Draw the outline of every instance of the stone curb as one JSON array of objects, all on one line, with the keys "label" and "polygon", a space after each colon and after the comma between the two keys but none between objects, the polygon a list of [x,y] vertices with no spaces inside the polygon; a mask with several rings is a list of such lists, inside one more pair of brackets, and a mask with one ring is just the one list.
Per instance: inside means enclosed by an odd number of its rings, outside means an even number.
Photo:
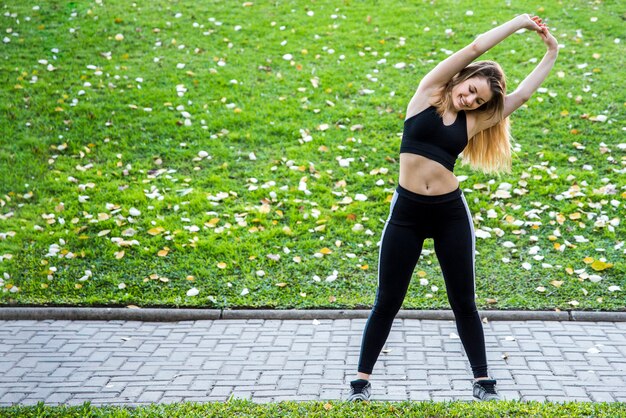
[{"label": "stone curb", "polygon": [[[126,308],[91,308],[69,307],[0,307],[0,320],[97,320],[150,321],[167,322],[201,320],[216,320],[220,319],[235,320],[253,319],[284,320],[343,319],[367,318],[370,310],[312,310],[250,309],[244,310],[145,308],[136,309]],[[479,312],[480,316],[488,320],[503,321],[528,321],[532,320],[549,321],[621,322],[626,322],[626,312],[559,311],[539,311],[489,310]],[[400,319],[448,320],[455,320],[451,310],[401,310],[396,317]]]}]

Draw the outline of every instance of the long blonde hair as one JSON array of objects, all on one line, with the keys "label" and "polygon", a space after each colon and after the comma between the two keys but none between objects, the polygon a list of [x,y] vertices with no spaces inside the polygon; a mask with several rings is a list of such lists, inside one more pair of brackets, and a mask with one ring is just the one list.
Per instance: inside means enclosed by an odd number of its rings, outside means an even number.
[{"label": "long blonde hair", "polygon": [[506,79],[502,68],[495,61],[477,61],[467,66],[457,74],[441,88],[438,98],[434,105],[441,116],[452,107],[452,88],[471,77],[480,77],[486,79],[490,86],[492,93],[492,99],[480,107],[477,111],[488,113],[490,118],[497,118],[499,122],[470,138],[468,144],[462,153],[462,164],[468,164],[473,170],[480,170],[487,173],[510,172],[511,164],[510,126],[509,117],[502,119],[506,89]]}]

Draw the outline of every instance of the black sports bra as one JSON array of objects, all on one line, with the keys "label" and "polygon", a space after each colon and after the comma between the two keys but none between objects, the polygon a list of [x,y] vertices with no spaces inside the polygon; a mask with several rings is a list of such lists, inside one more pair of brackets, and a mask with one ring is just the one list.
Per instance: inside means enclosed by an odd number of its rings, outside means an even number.
[{"label": "black sports bra", "polygon": [[424,156],[441,164],[449,170],[453,171],[456,159],[468,143],[465,111],[458,111],[456,121],[447,127],[433,105],[428,108],[405,120],[400,153],[411,153]]}]

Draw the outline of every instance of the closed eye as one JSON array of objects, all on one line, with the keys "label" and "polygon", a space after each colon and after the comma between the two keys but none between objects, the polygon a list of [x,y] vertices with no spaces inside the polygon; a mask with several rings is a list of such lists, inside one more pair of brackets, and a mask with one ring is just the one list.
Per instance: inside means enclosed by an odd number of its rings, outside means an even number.
[{"label": "closed eye", "polygon": [[[484,102],[484,100],[480,99],[479,97],[477,100],[477,104],[482,105]],[[472,86],[470,89],[471,94],[472,93],[476,93],[476,89]]]}]

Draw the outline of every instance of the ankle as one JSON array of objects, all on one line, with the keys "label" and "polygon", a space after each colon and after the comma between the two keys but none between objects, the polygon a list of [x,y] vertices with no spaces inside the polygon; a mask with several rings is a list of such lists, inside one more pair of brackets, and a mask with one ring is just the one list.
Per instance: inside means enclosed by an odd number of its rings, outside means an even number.
[{"label": "ankle", "polygon": [[356,378],[359,379],[365,380],[369,381],[369,379],[371,375],[369,374],[358,372]]}]

